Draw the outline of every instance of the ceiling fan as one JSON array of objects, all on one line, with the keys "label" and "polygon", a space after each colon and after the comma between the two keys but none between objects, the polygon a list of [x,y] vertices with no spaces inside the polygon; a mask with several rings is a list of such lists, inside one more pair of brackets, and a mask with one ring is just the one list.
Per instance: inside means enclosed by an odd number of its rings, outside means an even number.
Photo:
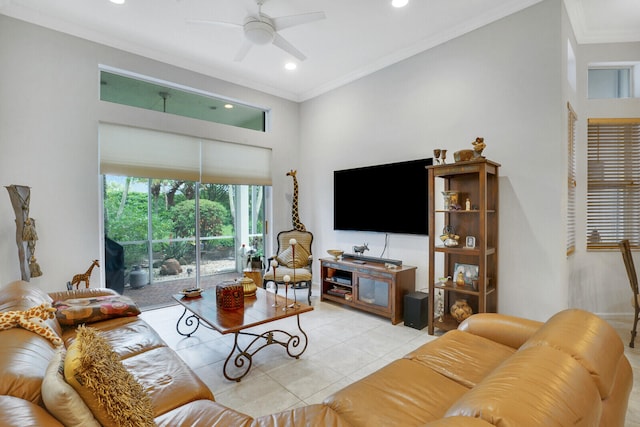
[{"label": "ceiling fan", "polygon": [[312,12],[294,15],[277,17],[272,18],[262,12],[262,7],[266,0],[256,0],[258,7],[258,15],[249,14],[244,20],[243,24],[211,20],[189,20],[190,23],[202,24],[221,25],[238,28],[242,28],[244,33],[244,43],[234,57],[234,61],[242,61],[254,44],[261,45],[265,45],[271,43],[281,49],[302,61],[306,60],[306,56],[278,33],[280,30],[327,18],[324,12]]}]

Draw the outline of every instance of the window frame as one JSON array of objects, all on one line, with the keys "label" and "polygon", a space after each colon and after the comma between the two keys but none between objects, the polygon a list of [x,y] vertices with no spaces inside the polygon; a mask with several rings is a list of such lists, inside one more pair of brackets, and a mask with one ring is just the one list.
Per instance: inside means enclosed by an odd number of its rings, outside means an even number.
[{"label": "window frame", "polygon": [[588,164],[587,169],[587,208],[586,245],[588,251],[609,250],[619,250],[618,241],[628,238],[632,246],[638,248],[640,241],[640,217],[637,212],[640,208],[640,118],[588,118],[587,155]]}]

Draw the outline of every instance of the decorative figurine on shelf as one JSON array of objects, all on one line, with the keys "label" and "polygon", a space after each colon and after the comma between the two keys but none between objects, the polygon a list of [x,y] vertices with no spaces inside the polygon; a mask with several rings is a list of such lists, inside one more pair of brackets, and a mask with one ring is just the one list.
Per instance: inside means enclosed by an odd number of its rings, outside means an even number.
[{"label": "decorative figurine on shelf", "polygon": [[441,149],[435,149],[433,150],[434,154],[434,161],[436,165],[440,164],[440,161]]},{"label": "decorative figurine on shelf", "polygon": [[369,250],[368,245],[368,243],[364,243],[363,245],[357,246],[353,246],[353,250],[356,255],[360,255],[360,256],[364,254],[364,252]]},{"label": "decorative figurine on shelf", "polygon": [[68,282],[67,288],[71,290],[75,284],[77,290],[80,283],[85,281],[85,287],[89,289],[90,283],[90,278],[94,267],[99,267],[99,261],[94,259],[87,271],[83,274],[78,274],[74,275],[71,282]]},{"label": "decorative figurine on shelf", "polygon": [[484,142],[484,138],[482,137],[477,137],[475,141],[473,142],[472,142],[474,154],[474,158],[483,158],[482,153],[486,145]]},{"label": "decorative figurine on shelf", "polygon": [[455,162],[463,162],[483,158],[482,153],[486,145],[483,137],[477,137],[475,141],[472,143],[473,149],[465,149],[454,152],[454,158]]},{"label": "decorative figurine on shelf", "polygon": [[456,279],[456,285],[459,286],[464,286],[465,284],[464,276],[461,270],[460,272],[458,272]]},{"label": "decorative figurine on shelf", "polygon": [[455,229],[452,225],[444,226],[443,233],[440,237],[446,247],[454,247],[458,246],[458,241],[460,236],[455,234]]},{"label": "decorative figurine on shelf", "polygon": [[471,205],[470,200],[471,199],[467,198],[465,204],[465,209],[466,211],[470,211],[471,209]]}]

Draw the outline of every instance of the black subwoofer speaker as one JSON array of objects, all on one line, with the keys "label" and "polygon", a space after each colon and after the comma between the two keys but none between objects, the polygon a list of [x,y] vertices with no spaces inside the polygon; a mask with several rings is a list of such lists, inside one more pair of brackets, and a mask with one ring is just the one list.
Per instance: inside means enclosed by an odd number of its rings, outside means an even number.
[{"label": "black subwoofer speaker", "polygon": [[417,329],[422,329],[428,325],[428,294],[423,292],[414,292],[412,293],[408,293],[404,295],[404,325]]}]

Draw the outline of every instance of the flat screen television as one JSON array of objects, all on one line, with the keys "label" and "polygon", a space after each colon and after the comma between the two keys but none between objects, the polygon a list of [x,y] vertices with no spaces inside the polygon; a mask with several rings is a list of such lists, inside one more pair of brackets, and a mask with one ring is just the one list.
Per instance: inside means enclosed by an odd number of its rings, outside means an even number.
[{"label": "flat screen television", "polygon": [[427,209],[428,199],[427,166],[432,165],[432,158],[422,159],[334,171],[334,229],[420,235],[428,235],[428,220]]}]

